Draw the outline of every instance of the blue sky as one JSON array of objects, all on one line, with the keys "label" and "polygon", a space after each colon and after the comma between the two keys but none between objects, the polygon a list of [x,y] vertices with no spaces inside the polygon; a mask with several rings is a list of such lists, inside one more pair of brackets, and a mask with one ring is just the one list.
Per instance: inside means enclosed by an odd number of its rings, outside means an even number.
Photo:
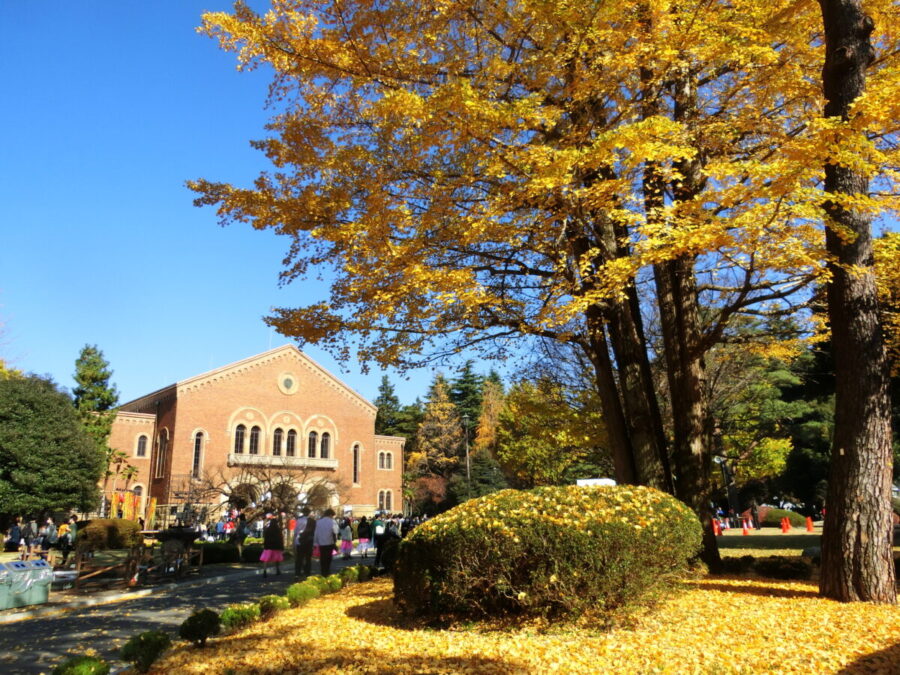
[{"label": "blue sky", "polygon": [[[231,2],[180,0],[176,2],[1,0],[0,9],[0,81],[4,103],[0,108],[0,357],[21,370],[50,375],[61,385],[71,387],[75,359],[84,344],[97,344],[110,363],[123,402],[160,387],[288,342],[261,322],[271,306],[297,306],[324,296],[324,287],[311,282],[278,288],[278,273],[289,241],[248,227],[219,228],[212,209],[196,209],[184,180],[202,177],[247,185],[266,164],[263,156],[249,147],[250,139],[262,138],[269,113],[263,108],[269,79],[264,71],[237,73],[233,55],[221,52],[214,41],[195,32],[203,10],[231,9]],[[344,371],[323,351],[307,347],[307,353],[370,400],[376,396],[382,372]],[[388,372],[404,404],[425,393],[432,374],[422,370],[407,380]]]}]

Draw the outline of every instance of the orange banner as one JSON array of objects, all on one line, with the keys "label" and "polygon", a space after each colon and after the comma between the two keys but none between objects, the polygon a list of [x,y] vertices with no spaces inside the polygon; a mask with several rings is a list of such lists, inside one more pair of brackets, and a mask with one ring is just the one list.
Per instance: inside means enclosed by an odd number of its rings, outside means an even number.
[{"label": "orange banner", "polygon": [[152,497],[149,501],[147,509],[146,524],[146,529],[154,529],[155,523],[156,513],[157,497]]}]

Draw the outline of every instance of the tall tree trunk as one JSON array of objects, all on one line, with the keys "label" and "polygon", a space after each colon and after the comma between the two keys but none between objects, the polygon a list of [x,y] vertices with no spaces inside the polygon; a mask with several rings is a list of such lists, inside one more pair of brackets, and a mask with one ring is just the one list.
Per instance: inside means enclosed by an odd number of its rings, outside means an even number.
[{"label": "tall tree trunk", "polygon": [[[826,248],[835,260],[829,267],[833,276],[828,288],[828,309],[834,351],[836,386],[835,424],[822,545],[821,594],[842,601],[896,602],[896,595],[891,538],[892,533],[890,504],[892,463],[888,366],[878,314],[871,241],[871,220],[869,216],[842,207],[837,199],[824,204],[827,213]],[[875,25],[862,11],[859,0],[820,0],[825,30],[826,51],[823,72],[823,89],[826,101],[825,116],[847,119],[851,103],[864,91],[866,69],[875,55],[869,37]],[[868,177],[847,167],[828,163],[825,168],[825,192],[836,195],[867,194]]]}]

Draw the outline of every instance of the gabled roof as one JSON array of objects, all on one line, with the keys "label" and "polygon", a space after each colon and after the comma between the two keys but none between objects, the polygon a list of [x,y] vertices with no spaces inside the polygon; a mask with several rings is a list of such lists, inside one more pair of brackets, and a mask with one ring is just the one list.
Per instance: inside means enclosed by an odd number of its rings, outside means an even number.
[{"label": "gabled roof", "polygon": [[193,391],[217,381],[254,368],[284,356],[293,357],[302,366],[311,371],[324,382],[373,415],[377,412],[377,407],[293,345],[287,344],[256,355],[177,382],[122,405],[122,410],[135,410],[143,408],[153,399],[169,393],[174,389],[179,394],[189,391]]}]

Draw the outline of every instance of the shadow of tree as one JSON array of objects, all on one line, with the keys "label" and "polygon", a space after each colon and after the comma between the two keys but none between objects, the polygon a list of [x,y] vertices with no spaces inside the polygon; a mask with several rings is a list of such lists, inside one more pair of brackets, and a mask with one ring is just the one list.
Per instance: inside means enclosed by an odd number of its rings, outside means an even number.
[{"label": "shadow of tree", "polygon": [[[504,659],[476,655],[455,657],[444,657],[421,654],[403,654],[390,650],[370,649],[358,649],[332,641],[305,641],[292,643],[290,653],[284,652],[257,659],[255,650],[259,647],[260,639],[258,635],[253,634],[245,636],[232,636],[228,641],[227,649],[234,657],[231,668],[226,671],[238,675],[250,674],[265,675],[278,673],[359,672],[381,675],[392,675],[400,673],[432,674],[475,673],[488,675],[529,673],[534,672],[523,664]],[[179,656],[186,656],[193,660],[197,653],[194,647],[181,645],[166,656],[173,656],[177,664]],[[149,672],[156,675],[172,672],[170,660]],[[240,655],[254,653],[254,663],[247,663]]]},{"label": "shadow of tree", "polygon": [[837,675],[870,675],[874,674],[883,675],[900,675],[900,642],[879,651],[861,657],[839,671]]},{"label": "shadow of tree", "polygon": [[722,583],[708,582],[704,581],[695,585],[696,589],[704,591],[716,591],[726,593],[738,593],[773,598],[815,598],[819,597],[819,593],[815,590],[811,589],[807,590],[796,588],[782,588],[770,586],[749,585],[733,585]]}]

